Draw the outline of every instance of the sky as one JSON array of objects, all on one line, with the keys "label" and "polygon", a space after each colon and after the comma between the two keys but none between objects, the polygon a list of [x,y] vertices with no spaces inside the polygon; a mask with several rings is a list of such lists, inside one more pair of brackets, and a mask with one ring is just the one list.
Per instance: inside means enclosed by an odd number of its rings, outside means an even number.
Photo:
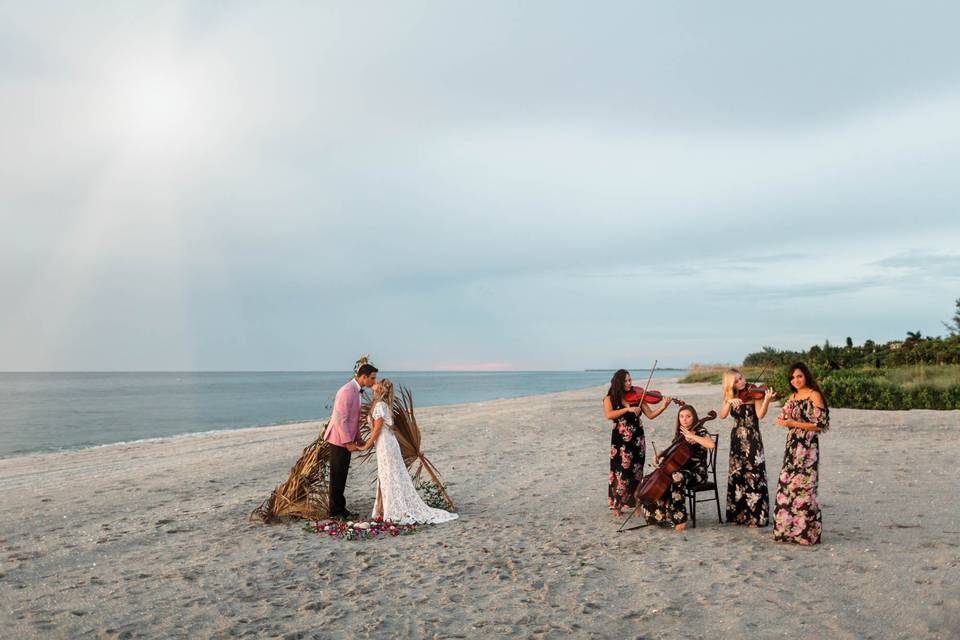
[{"label": "sky", "polygon": [[940,336],[960,294],[960,51],[955,35],[960,9],[955,3],[750,3],[376,2],[23,3],[0,2],[0,370],[347,370],[362,352],[385,370],[434,369],[546,370],[734,363],[764,346],[802,350],[816,343],[900,339],[910,330]]}]

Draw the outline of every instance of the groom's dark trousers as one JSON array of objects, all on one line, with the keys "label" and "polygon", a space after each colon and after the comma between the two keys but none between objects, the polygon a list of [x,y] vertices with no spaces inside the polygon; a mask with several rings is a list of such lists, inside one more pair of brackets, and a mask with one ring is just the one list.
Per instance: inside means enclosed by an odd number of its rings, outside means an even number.
[{"label": "groom's dark trousers", "polygon": [[351,458],[351,452],[346,448],[336,445],[330,444],[329,461],[330,465],[329,488],[329,517],[336,517],[346,514],[346,506],[344,494]]}]

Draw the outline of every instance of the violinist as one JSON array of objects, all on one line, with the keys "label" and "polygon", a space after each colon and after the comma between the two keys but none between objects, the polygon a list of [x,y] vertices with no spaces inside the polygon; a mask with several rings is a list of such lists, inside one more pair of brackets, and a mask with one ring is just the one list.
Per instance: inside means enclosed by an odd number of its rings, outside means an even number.
[{"label": "violinist", "polygon": [[749,385],[738,370],[730,369],[723,374],[723,401],[719,414],[720,419],[732,415],[736,425],[731,429],[728,482],[726,498],[726,522],[752,527],[764,527],[769,525],[769,497],[763,445],[758,421],[764,417],[775,394],[772,390]]},{"label": "violinist", "polygon": [[684,490],[687,483],[700,484],[707,481],[707,450],[715,447],[715,443],[701,423],[696,411],[691,405],[685,405],[678,411],[674,439],[684,438],[691,446],[693,454],[681,470],[677,470],[672,474],[670,486],[649,510],[645,505],[643,509],[647,523],[663,527],[671,527],[678,531],[684,531],[688,517]]},{"label": "violinist", "polygon": [[634,492],[643,475],[646,447],[643,425],[640,418],[641,413],[651,419],[657,418],[672,402],[671,397],[663,397],[661,406],[653,410],[645,397],[634,405],[627,401],[628,394],[632,395],[633,387],[630,373],[623,368],[614,373],[607,394],[604,399],[604,416],[612,422],[610,454],[610,470],[608,480],[608,505],[613,511],[614,516],[620,516],[623,507],[634,508]]}]

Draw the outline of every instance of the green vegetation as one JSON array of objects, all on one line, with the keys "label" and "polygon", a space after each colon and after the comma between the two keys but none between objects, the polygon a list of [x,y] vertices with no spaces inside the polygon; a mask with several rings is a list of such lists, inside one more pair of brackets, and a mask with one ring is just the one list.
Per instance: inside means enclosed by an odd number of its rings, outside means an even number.
[{"label": "green vegetation", "polygon": [[919,365],[915,367],[905,367],[885,370],[881,373],[885,379],[894,384],[902,386],[928,385],[939,388],[946,388],[960,383],[960,365],[951,365],[935,366]]},{"label": "green vegetation", "polygon": [[944,337],[922,336],[920,331],[908,331],[904,340],[877,344],[871,339],[856,347],[849,336],[843,346],[835,346],[826,341],[823,346],[815,345],[805,352],[783,351],[768,347],[759,352],[749,354],[744,360],[744,366],[782,365],[786,366],[798,360],[804,361],[809,366],[832,370],[847,369],[883,369],[916,365],[937,365],[960,364],[960,297],[956,301],[956,313],[950,323],[943,323],[949,334]]},{"label": "green vegetation", "polygon": [[[888,369],[826,369],[816,366],[811,367],[830,406],[837,407],[891,410],[924,409],[960,409],[960,366],[954,365],[935,366],[921,365],[917,367],[903,367]],[[784,397],[792,391],[787,384],[787,367],[778,366],[775,374],[768,382]]]},{"label": "green vegetation", "polygon": [[[745,358],[741,370],[748,380],[753,380],[762,368],[766,368],[765,381],[783,395],[792,392],[787,383],[787,367],[794,362],[803,361],[811,368],[830,406],[873,409],[960,409],[960,299],[956,299],[956,312],[951,323],[944,323],[949,335],[942,337],[922,336],[920,332],[907,332],[905,340],[878,344],[870,339],[858,346],[848,336],[844,346],[835,346],[827,342],[804,351],[783,351],[768,347]],[[725,366],[694,366],[681,382],[719,382]]]},{"label": "green vegetation", "polygon": [[930,372],[913,368],[899,368],[878,372],[874,370],[863,371],[847,370],[825,372],[819,380],[822,391],[832,406],[889,410],[922,409],[960,409],[960,368],[953,366],[933,371],[934,380],[927,382],[918,381]]},{"label": "green vegetation", "polygon": [[447,503],[439,486],[430,480],[422,480],[417,484],[416,489],[424,503],[433,508],[446,509],[450,507]]},{"label": "green vegetation", "polygon": [[714,364],[710,365],[696,364],[692,364],[690,367],[686,376],[679,380],[679,383],[685,384],[692,383],[703,383],[720,384],[722,381],[722,373],[730,368],[736,368],[742,372],[746,379],[752,381],[758,377],[761,373],[762,367],[747,367],[736,365],[726,365]]}]

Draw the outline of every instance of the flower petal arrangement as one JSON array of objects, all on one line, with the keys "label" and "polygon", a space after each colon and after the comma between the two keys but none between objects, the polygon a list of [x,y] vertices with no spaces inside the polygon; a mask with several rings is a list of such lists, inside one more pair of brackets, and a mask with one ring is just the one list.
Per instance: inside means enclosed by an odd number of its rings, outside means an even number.
[{"label": "flower petal arrangement", "polygon": [[304,530],[308,532],[345,540],[368,540],[414,534],[419,527],[413,524],[396,524],[389,521],[384,521],[379,518],[375,518],[369,521],[343,521],[333,520],[308,522],[304,526]]}]

